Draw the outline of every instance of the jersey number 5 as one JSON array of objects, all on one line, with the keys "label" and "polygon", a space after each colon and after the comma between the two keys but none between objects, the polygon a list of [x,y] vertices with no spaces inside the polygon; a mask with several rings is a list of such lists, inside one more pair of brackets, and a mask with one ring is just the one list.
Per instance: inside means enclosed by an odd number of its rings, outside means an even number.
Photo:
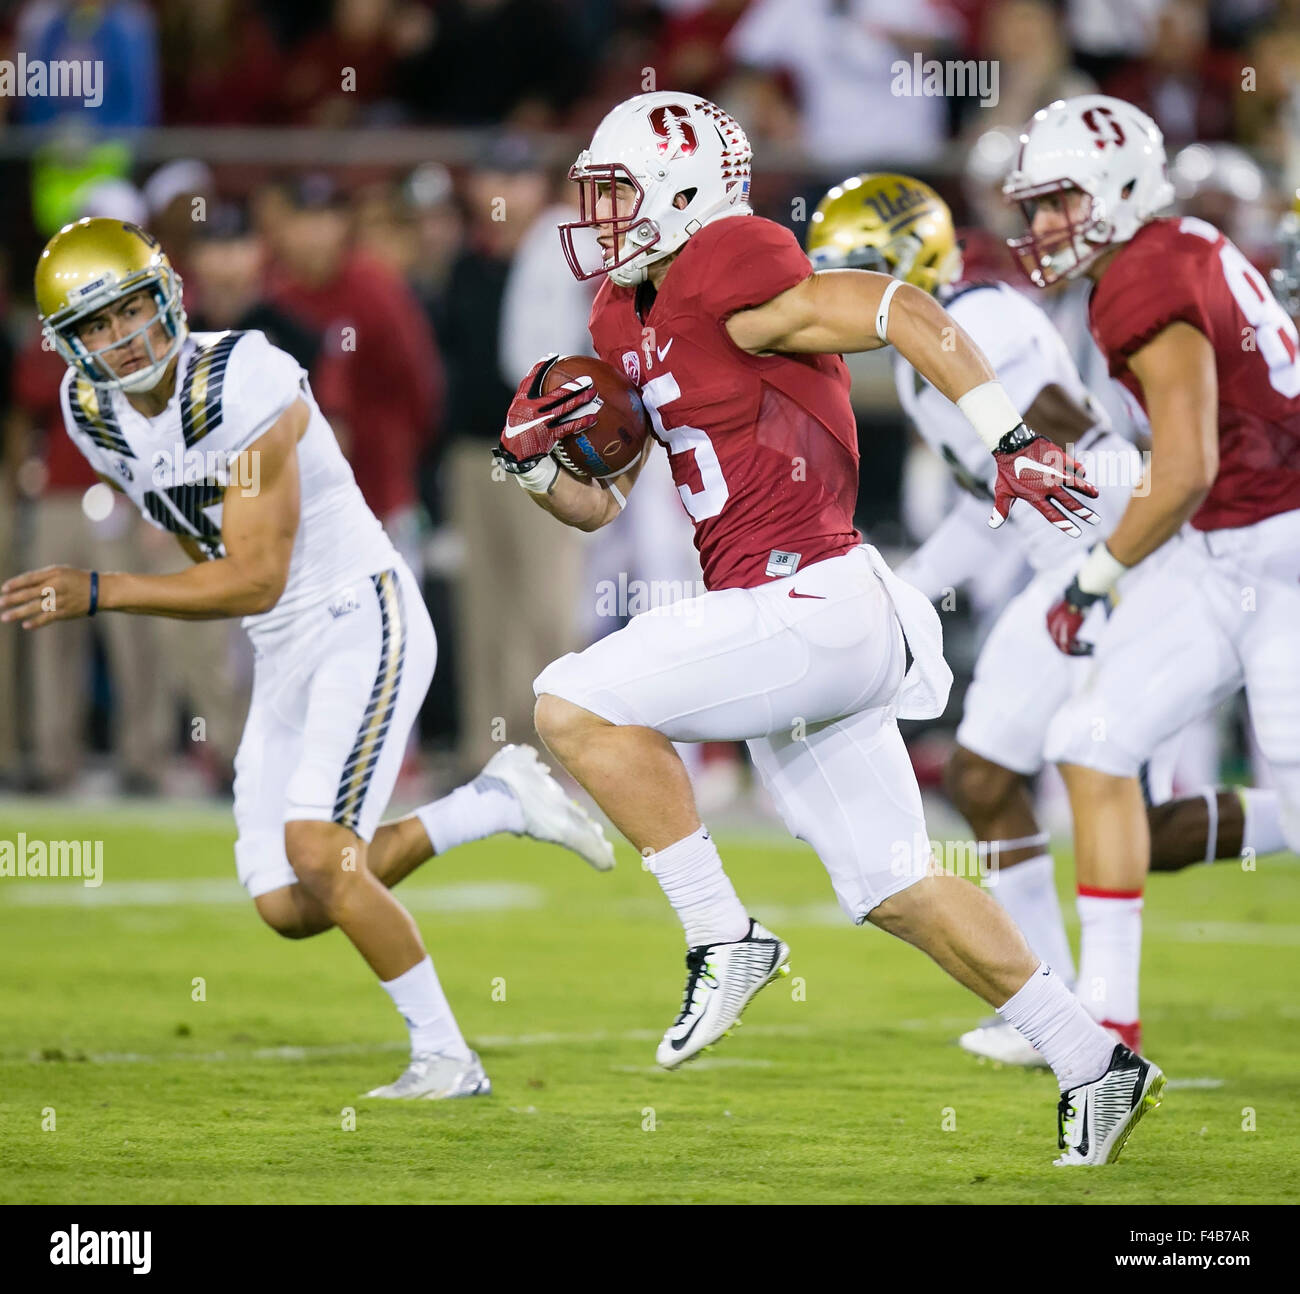
[{"label": "jersey number 5", "polygon": [[720,514],[729,497],[729,491],[716,452],[705,430],[690,426],[666,427],[661,412],[663,407],[680,398],[680,388],[672,373],[664,373],[644,385],[640,392],[656,436],[667,444],[670,456],[693,452],[702,487],[697,491],[683,485],[678,487],[679,494],[688,513],[696,523]]}]

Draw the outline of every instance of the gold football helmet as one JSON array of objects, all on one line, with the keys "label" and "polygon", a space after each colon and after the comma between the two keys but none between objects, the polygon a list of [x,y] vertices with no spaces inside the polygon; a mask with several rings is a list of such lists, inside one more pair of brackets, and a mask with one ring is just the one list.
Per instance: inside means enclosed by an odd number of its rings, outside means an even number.
[{"label": "gold football helmet", "polygon": [[[64,227],[50,239],[39,257],[35,275],[35,297],[44,332],[65,361],[96,386],[129,391],[151,390],[187,336],[186,317],[182,302],[182,284],[157,239],[137,225],[109,218],[84,218]],[[154,317],[109,348],[98,352],[89,350],[77,334],[77,323],[103,308],[144,289],[151,293],[156,306]],[[129,343],[142,334],[149,362],[124,377],[116,376],[104,359],[107,352]],[[148,333],[160,321],[169,340],[166,349],[159,355]]]},{"label": "gold football helmet", "polygon": [[950,210],[941,197],[925,183],[901,174],[879,173],[854,176],[831,188],[818,205],[809,224],[806,249],[815,269],[862,268],[885,273],[933,294],[960,275],[961,263]]}]

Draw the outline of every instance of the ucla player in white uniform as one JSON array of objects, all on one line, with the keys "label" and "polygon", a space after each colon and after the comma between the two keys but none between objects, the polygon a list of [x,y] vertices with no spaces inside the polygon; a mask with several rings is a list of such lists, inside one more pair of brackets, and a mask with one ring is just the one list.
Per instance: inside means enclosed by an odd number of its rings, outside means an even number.
[{"label": "ucla player in white uniform", "polygon": [[613,865],[612,849],[598,826],[564,794],[529,746],[507,746],[466,786],[396,822],[379,825],[434,669],[437,643],[417,583],[366,503],[297,362],[257,332],[188,334],[178,278],[157,240],[134,224],[85,218],[55,234],[43,252],[36,273],[36,299],[47,335],[69,365],[60,393],[68,435],[103,479],[129,496],[147,519],[175,535],[197,564],[182,573],[157,576],[51,567],[13,577],[0,590],[2,618],[32,630],[59,620],[111,611],[200,619],[242,616],[257,659],[250,711],[236,762],[237,871],[264,921],[284,937],[303,938],[338,925],[378,977],[411,1031],[411,1063],[397,1081],[368,1096],[436,1099],[489,1093],[490,1081],[460,1032],[414,922],[389,888],[433,854],[502,830],[568,846],[601,871]]},{"label": "ucla player in white uniform", "polygon": [[[1002,611],[980,651],[945,777],[947,790],[997,869],[993,893],[1010,912],[1035,953],[1073,983],[1074,965],[1054,883],[1052,859],[1033,807],[1032,781],[1043,767],[1046,733],[1054,715],[1082,681],[1088,658],[1062,655],[1046,630],[1046,614],[1083,560],[1078,544],[1062,533],[1054,541],[1016,509],[1010,513],[1011,536],[989,528],[993,479],[989,454],[960,411],[898,355],[894,371],[900,402],[918,432],[949,467],[968,495],[897,573],[936,600],[986,565],[1004,560],[1010,538],[1034,574]],[[985,354],[1028,425],[1083,463],[1100,496],[1091,503],[1102,539],[1115,527],[1141,477],[1142,462],[1132,443],[1109,429],[1109,417],[1087,389],[1063,339],[1037,304],[1005,283],[960,282],[962,267],[950,210],[934,190],[911,176],[867,173],[832,188],[813,214],[808,236],[809,257],[817,268],[858,267],[884,272],[929,291]],[[1162,871],[1236,854],[1246,845],[1261,853],[1283,847],[1274,793],[1251,789],[1247,809],[1235,792],[1225,791],[1170,803],[1177,738],[1164,744],[1146,768],[1146,790],[1151,809],[1153,866]],[[1042,1058],[1011,1026],[995,1018],[960,1039],[965,1050],[1007,1063],[1039,1065]],[[1094,640],[1105,628],[1105,609],[1096,607],[1085,633]]]}]

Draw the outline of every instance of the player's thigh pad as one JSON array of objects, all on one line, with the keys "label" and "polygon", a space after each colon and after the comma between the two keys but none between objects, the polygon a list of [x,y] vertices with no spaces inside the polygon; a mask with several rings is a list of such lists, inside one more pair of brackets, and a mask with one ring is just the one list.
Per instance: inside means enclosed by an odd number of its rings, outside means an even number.
[{"label": "player's thigh pad", "polygon": [[892,604],[863,550],[856,549],[759,588],[720,590],[639,614],[623,629],[552,663],[533,681],[536,695],[554,694],[615,724],[652,727],[675,741],[744,740],[842,716],[894,697],[903,676],[903,638]]},{"label": "player's thigh pad", "polygon": [[876,707],[845,718],[811,726],[802,734],[781,733],[748,742],[754,765],[790,833],[810,844],[827,870],[841,908],[858,925],[874,907],[926,874],[931,853],[919,788],[900,732],[888,708]]},{"label": "player's thigh pad", "polygon": [[240,879],[253,897],[297,881],[283,848],[286,821],[313,820],[338,822],[369,841],[396,783],[408,737],[431,679],[436,656],[435,635],[414,578],[403,563],[394,570],[357,582],[326,605],[306,613],[295,623],[292,638],[257,659],[249,717],[235,763],[236,858]]},{"label": "player's thigh pad", "polygon": [[[1067,657],[1056,648],[1047,631],[1046,616],[1050,607],[1058,600],[1071,575],[1054,569],[1039,574],[1008,604],[995,623],[980,652],[972,682],[965,695],[956,741],[964,748],[1000,766],[1030,776],[1042,767],[1044,744],[1050,722],[1073,688],[1081,683],[1087,668],[1083,659]],[[1094,623],[1099,627],[1105,620],[1090,621],[1083,637],[1089,637]]]},{"label": "player's thigh pad", "polygon": [[288,780],[299,759],[302,743],[303,684],[289,667],[288,654],[257,656],[248,714],[234,763],[234,813],[237,829],[235,854],[238,879],[252,898],[295,883],[297,878],[287,858],[284,842],[284,806]]},{"label": "player's thigh pad", "polygon": [[321,820],[340,824],[368,841],[373,835],[395,786],[410,734],[432,679],[436,656],[435,634],[414,577],[404,563],[358,586],[359,609],[338,620],[331,648],[321,659],[309,683],[302,755],[288,784],[285,820]]},{"label": "player's thigh pad", "polygon": [[1045,756],[1050,762],[1075,764],[1119,777],[1137,777],[1142,764],[1191,719],[1218,704],[1240,686],[1241,674],[1236,649],[1217,621],[1205,592],[1208,576],[1203,555],[1176,536],[1177,549],[1144,577],[1132,580],[1099,636],[1082,684],[1057,713],[1048,728]]}]

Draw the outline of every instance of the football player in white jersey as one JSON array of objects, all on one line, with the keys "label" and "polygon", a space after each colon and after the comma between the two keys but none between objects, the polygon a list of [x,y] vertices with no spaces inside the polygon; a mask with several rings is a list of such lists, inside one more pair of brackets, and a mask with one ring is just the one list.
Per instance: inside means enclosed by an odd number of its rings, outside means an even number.
[{"label": "football player in white jersey", "polygon": [[[1039,306],[1006,283],[965,281],[950,210],[937,192],[912,176],[864,173],[830,189],[811,217],[807,242],[810,258],[818,268],[862,268],[884,272],[930,292],[983,351],[1029,426],[1081,461],[1100,494],[1093,506],[1103,540],[1119,520],[1142,471],[1134,446],[1110,430],[1107,415],[1085,386],[1064,341]],[[1032,781],[1044,766],[1044,746],[1051,718],[1080,683],[1087,662],[1060,653],[1046,630],[1045,615],[1084,559],[1077,546],[1065,536],[1042,536],[1013,510],[1010,522],[1033,578],[1004,608],[981,650],[945,776],[947,792],[975,832],[981,855],[994,870],[993,894],[1007,907],[1035,953],[1073,983],[1076,974],[1053,879],[1053,862],[1033,804]],[[900,402],[908,418],[969,494],[898,572],[936,601],[1005,552],[1004,539],[987,525],[993,497],[986,451],[959,410],[896,353],[895,374]],[[1244,846],[1261,853],[1284,848],[1273,791],[1212,791],[1170,803],[1176,738],[1157,751],[1145,773],[1154,870],[1177,870],[1197,862],[1238,856]],[[960,1038],[965,1050],[1006,1063],[1041,1066],[1041,1056],[1016,1030],[997,1018]],[[1093,638],[1105,627],[1101,608],[1087,626]]]},{"label": "football player in white jersey", "polygon": [[39,257],[35,296],[46,335],[68,365],[60,397],[69,436],[103,479],[126,494],[152,524],[175,534],[196,565],[180,573],[156,576],[52,566],[13,577],[0,588],[0,617],[31,631],[60,620],[111,612],[205,619],[242,616],[257,660],[249,714],[235,765],[236,868],[261,917],[277,933],[297,940],[339,926],[378,977],[411,1031],[411,1064],[397,1080],[367,1096],[432,1099],[487,1094],[492,1086],[477,1055],[465,1044],[414,921],[388,888],[434,854],[502,830],[563,844],[601,871],[613,866],[612,848],[597,825],[567,797],[529,746],[504,747],[472,782],[403,819],[379,826],[435,665],[436,639],[417,584],[365,501],[298,364],[257,331],[189,334],[178,277],[156,239],[134,224],[102,218],[80,220],[56,233]]}]

